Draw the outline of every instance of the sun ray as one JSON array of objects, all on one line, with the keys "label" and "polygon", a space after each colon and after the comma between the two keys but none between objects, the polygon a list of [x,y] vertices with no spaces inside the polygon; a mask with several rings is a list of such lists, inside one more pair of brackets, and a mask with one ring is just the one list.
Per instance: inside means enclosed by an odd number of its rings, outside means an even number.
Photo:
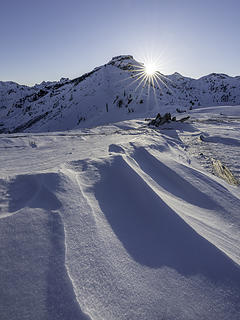
[{"label": "sun ray", "polygon": [[160,76],[157,74],[155,75],[160,82],[172,93],[173,93],[173,90],[167,85],[165,81],[164,82],[162,78],[161,80],[161,76]]},{"label": "sun ray", "polygon": [[143,82],[145,83],[143,85],[145,86],[147,80],[145,75],[143,76],[142,77],[142,78],[140,82],[138,84],[136,88],[136,91],[140,86]]},{"label": "sun ray", "polygon": [[141,84],[143,80],[144,78],[145,80],[145,76],[146,77],[144,73],[140,73],[136,79],[131,82],[128,86],[130,86],[134,84],[136,82],[140,80],[140,81],[137,87],[136,86],[136,90]]}]

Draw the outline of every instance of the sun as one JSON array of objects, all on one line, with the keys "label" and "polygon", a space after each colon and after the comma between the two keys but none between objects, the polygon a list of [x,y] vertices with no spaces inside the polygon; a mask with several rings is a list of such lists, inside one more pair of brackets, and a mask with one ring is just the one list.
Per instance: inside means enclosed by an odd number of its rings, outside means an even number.
[{"label": "sun", "polygon": [[146,63],[144,69],[145,74],[149,77],[155,76],[154,75],[157,71],[157,66],[153,63]]},{"label": "sun", "polygon": [[149,54],[141,59],[144,62],[137,62],[136,64],[132,64],[130,69],[131,75],[125,78],[124,81],[130,79],[129,86],[136,84],[135,90],[140,90],[140,97],[145,87],[147,88],[147,93],[148,97],[152,91],[157,101],[157,90],[162,90],[165,86],[171,93],[171,89],[168,84],[170,80],[160,72],[163,62],[160,57],[154,57],[153,54]]}]

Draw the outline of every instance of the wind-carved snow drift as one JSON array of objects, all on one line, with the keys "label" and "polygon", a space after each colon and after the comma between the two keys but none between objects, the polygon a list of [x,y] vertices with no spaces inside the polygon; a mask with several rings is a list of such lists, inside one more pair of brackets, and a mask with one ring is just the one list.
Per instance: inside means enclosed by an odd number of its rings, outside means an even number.
[{"label": "wind-carved snow drift", "polygon": [[[177,74],[161,77],[160,88],[148,87],[135,78],[135,65],[139,64],[130,56],[119,56],[112,59],[109,63],[73,80],[63,79],[59,82],[41,84],[30,88],[12,83],[1,83],[1,130],[12,132],[0,135],[0,319],[17,320],[41,319],[76,320],[140,320],[240,320],[240,222],[239,218],[240,198],[240,188],[236,185],[231,185],[204,169],[212,158],[220,160],[230,168],[239,181],[240,176],[239,155],[240,106],[224,106],[196,108],[196,105],[221,104],[222,95],[228,95],[229,104],[239,103],[239,77],[231,78],[224,75],[212,75],[196,80],[185,78]],[[142,117],[191,108],[190,119],[185,122],[175,121],[157,127],[150,127]],[[22,131],[27,133],[11,134]],[[61,130],[61,132],[43,132]]]},{"label": "wind-carved snow drift", "polygon": [[37,132],[67,130],[82,127],[89,127],[134,118],[138,116],[150,116],[162,111],[166,112],[178,109],[186,110],[200,106],[229,105],[235,105],[240,104],[240,77],[230,77],[224,74],[218,74],[214,73],[196,80],[183,76],[178,73],[166,76],[158,72],[160,80],[154,85],[141,82],[137,69],[143,65],[135,60],[131,55],[114,57],[110,62],[87,73],[73,80],[63,78],[58,82],[42,82],[41,84],[29,87],[11,82],[0,82],[0,132]]},{"label": "wind-carved snow drift", "polygon": [[[2,290],[0,290],[0,314],[3,319],[15,320],[42,319],[81,320],[85,319],[126,320],[190,319],[199,320],[239,320],[239,308],[240,290],[239,216],[240,198],[239,187],[229,185],[222,180],[204,171],[186,149],[179,137],[199,136],[198,122],[186,123],[176,122],[170,130],[155,130],[147,126],[144,120],[138,119],[90,129],[81,129],[69,132],[33,134],[2,134],[0,141],[1,152],[0,157],[0,275]],[[236,129],[234,139],[222,139],[215,137],[221,146],[239,143],[239,124],[235,118],[229,123]],[[231,111],[229,107],[218,107],[222,113]],[[239,113],[239,107],[232,107],[235,114]],[[214,130],[216,123],[208,126]],[[208,120],[212,111],[208,110]],[[201,111],[195,116],[199,119]]]}]

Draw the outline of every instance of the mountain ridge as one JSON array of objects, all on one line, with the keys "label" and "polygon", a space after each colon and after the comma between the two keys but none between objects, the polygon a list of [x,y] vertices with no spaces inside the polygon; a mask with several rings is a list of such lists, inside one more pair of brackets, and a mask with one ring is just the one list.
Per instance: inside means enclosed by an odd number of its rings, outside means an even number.
[{"label": "mountain ridge", "polygon": [[57,131],[75,129],[79,127],[89,127],[139,117],[152,116],[158,112],[174,112],[177,108],[186,111],[193,108],[202,106],[235,105],[240,104],[240,76],[233,77],[220,73],[212,73],[197,79],[185,77],[176,72],[171,75],[164,75],[157,71],[157,82],[152,83],[151,79],[143,82],[143,63],[138,62],[130,55],[121,55],[112,58],[108,63],[96,68],[74,79],[62,78],[58,81],[44,81],[31,87],[20,85],[11,81],[4,82],[0,81],[0,133]]}]

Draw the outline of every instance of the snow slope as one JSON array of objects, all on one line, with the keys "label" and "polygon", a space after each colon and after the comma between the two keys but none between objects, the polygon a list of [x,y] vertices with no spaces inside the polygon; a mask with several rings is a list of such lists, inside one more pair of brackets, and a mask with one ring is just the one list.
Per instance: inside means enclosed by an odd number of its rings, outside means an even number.
[{"label": "snow slope", "polygon": [[138,117],[144,117],[155,116],[157,112],[169,112],[176,111],[176,108],[183,110],[200,106],[235,105],[240,105],[240,77],[230,77],[226,75],[214,73],[196,80],[182,76],[178,73],[166,76],[158,72],[159,81],[153,85],[151,82],[144,83],[140,77],[140,72],[143,65],[135,60],[131,55],[114,57],[109,63],[96,68],[90,72],[72,80],[62,78],[59,82],[44,82],[33,87],[27,87],[11,82],[0,82],[0,132],[37,132],[60,131],[106,124],[124,120],[134,119]]},{"label": "snow slope", "polygon": [[[143,119],[131,120],[108,125],[65,132],[2,134],[0,138],[0,190],[1,194],[0,213],[0,319],[110,319],[152,319],[184,320],[189,319],[226,319],[237,320],[240,316],[240,221],[239,217],[240,199],[239,186],[233,186],[213,175],[197,153],[195,138],[204,135],[207,139],[201,142],[210,145],[201,151],[206,157],[214,156],[222,160],[229,145],[239,146],[239,131],[240,107],[192,110],[190,121],[183,123],[172,123],[157,129],[150,128]],[[232,148],[227,165],[236,169],[235,159],[239,156],[239,148]]]}]

